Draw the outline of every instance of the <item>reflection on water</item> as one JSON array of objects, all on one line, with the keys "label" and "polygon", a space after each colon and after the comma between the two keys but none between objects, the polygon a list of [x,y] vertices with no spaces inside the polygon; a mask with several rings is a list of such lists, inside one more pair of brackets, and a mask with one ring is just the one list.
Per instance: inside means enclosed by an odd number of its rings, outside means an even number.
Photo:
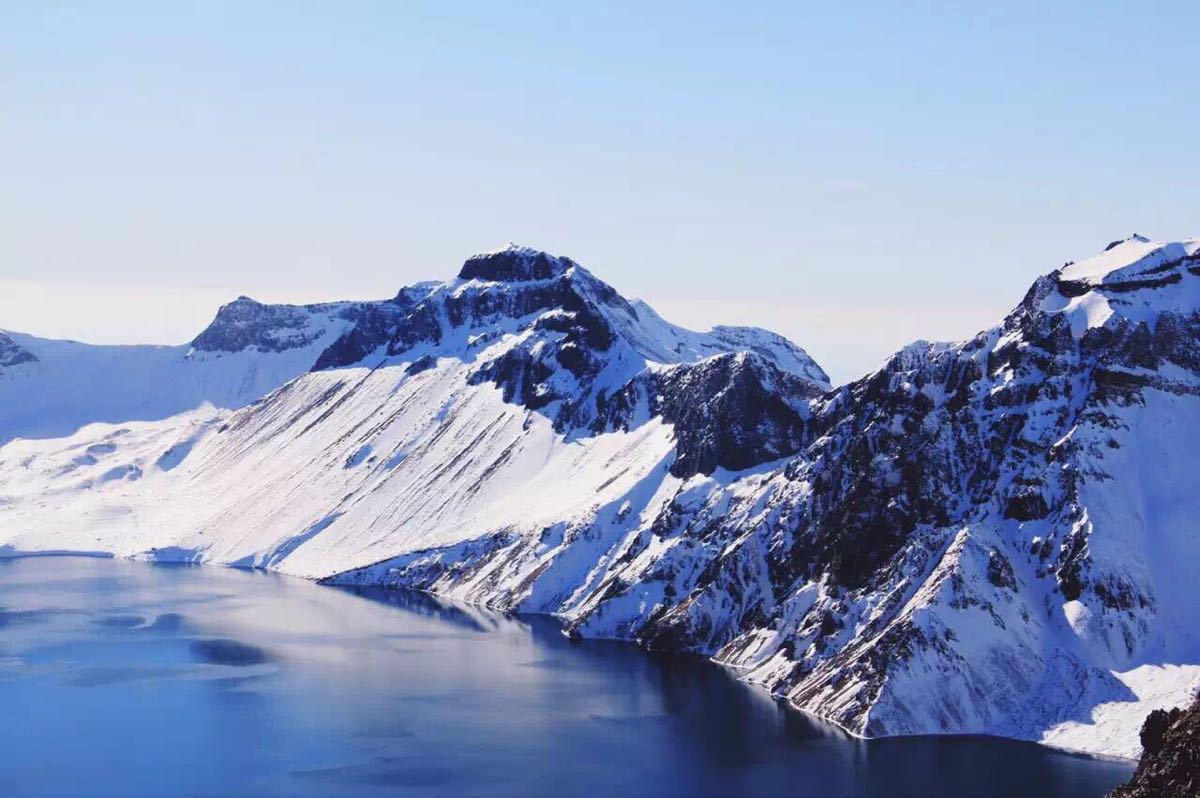
[{"label": "reflection on water", "polygon": [[510,617],[399,591],[333,589],[268,575],[212,568],[155,566],[124,561],[47,558],[0,563],[0,795],[290,795],[313,796],[452,795],[475,796],[708,795],[873,796],[1063,796],[1096,798],[1129,774],[1126,765],[1058,754],[1032,745],[988,739],[914,739],[860,742],[779,704],[700,658],[646,653],[628,645],[594,640],[572,646],[551,619]]}]

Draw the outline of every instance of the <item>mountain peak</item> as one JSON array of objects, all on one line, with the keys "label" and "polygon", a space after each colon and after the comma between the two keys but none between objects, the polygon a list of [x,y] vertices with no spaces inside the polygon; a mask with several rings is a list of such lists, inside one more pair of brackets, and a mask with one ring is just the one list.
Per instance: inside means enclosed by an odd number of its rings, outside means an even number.
[{"label": "mountain peak", "polygon": [[503,248],[475,255],[465,260],[458,277],[464,280],[475,279],[494,282],[520,282],[551,279],[561,276],[577,265],[568,258],[555,256],[543,251],[510,242]]},{"label": "mountain peak", "polygon": [[1138,233],[1135,233],[1126,238],[1114,240],[1107,245],[1104,250],[1106,252],[1122,244],[1129,242],[1144,243],[1148,243],[1150,239]]},{"label": "mountain peak", "polygon": [[1177,241],[1157,241],[1135,234],[1128,238],[1110,243],[1100,254],[1065,266],[1059,273],[1060,281],[1087,286],[1094,286],[1124,281],[1159,271],[1168,264],[1177,263],[1195,255],[1200,248],[1200,239],[1189,239]]}]

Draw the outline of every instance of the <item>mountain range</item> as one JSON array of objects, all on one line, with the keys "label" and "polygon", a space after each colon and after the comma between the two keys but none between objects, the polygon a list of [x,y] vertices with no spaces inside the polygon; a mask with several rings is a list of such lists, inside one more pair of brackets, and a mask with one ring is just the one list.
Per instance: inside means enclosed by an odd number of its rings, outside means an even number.
[{"label": "mountain range", "polygon": [[992,733],[1096,753],[1136,756],[1141,721],[1150,711],[1187,703],[1200,685],[1200,595],[1189,578],[1200,566],[1200,503],[1193,474],[1200,448],[1200,240],[1157,241],[1136,235],[1039,278],[1006,318],[965,342],[914,342],[862,378],[837,387],[802,349],[765,329],[720,326],[701,334],[672,325],[565,257],[516,246],[470,257],[453,280],[408,286],[388,300],[284,307],[239,297],[187,346],[102,347],[0,331],[0,555],[76,552],[267,569],[329,582],[414,588],[503,610],[556,614],[572,635],[633,640],[646,647],[704,653],[800,707],[863,737],[936,733]]}]

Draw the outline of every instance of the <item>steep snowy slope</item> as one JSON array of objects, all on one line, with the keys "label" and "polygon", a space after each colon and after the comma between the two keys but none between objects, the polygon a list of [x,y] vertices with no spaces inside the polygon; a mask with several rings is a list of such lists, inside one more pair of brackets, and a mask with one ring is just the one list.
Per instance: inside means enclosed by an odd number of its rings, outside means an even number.
[{"label": "steep snowy slope", "polygon": [[[560,613],[578,634],[630,638],[650,646],[708,652],[805,708],[866,736],[950,731],[994,733],[1125,755],[1136,754],[1138,722],[1152,707],[1182,704],[1200,681],[1200,597],[1187,578],[1200,564],[1200,508],[1189,466],[1200,446],[1200,242],[1151,242],[1136,236],[1091,259],[1042,277],[1003,323],[960,344],[911,344],[870,375],[835,390],[803,351],[765,331],[722,328],[701,335],[670,326],[643,304],[629,302],[571,260],[517,247],[470,258],[455,281],[406,289],[391,303],[362,308],[313,359],[316,367],[239,411],[204,409],[160,421],[95,425],[63,439],[13,441],[0,448],[0,544],[10,551],[77,550],[266,567],[306,576],[417,587],[500,608]],[[15,337],[0,357],[18,359],[25,345]]]},{"label": "steep snowy slope", "polygon": [[70,341],[42,339],[14,332],[0,332],[0,444],[17,437],[45,438],[70,434],[87,423],[161,419],[208,404],[226,408],[241,407],[309,369],[320,353],[367,311],[388,303],[336,303],[308,306],[263,305],[245,296],[220,308],[213,322],[190,344],[179,346],[99,346]]},{"label": "steep snowy slope", "polygon": [[795,452],[805,399],[829,388],[825,375],[801,349],[766,331],[724,327],[705,335],[671,326],[644,307],[632,304],[570,260],[511,246],[467,260],[457,280],[402,291],[395,304],[368,310],[315,360],[318,367],[236,414],[202,411],[156,423],[93,427],[59,441],[15,441],[0,450],[0,540],[18,550],[76,548],[271,567],[309,576],[323,576],[420,547],[500,534],[535,534],[639,487],[649,500],[653,484],[673,485],[689,473],[750,464]]}]

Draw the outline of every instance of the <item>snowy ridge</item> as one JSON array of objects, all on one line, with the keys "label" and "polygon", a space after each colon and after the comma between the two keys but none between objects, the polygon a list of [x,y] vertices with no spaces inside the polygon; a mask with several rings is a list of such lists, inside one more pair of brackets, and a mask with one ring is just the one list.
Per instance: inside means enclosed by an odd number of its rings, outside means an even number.
[{"label": "snowy ridge", "polygon": [[1178,242],[1153,241],[1143,236],[1136,234],[1126,239],[1113,242],[1102,254],[1065,266],[1059,274],[1061,281],[1084,284],[1089,287],[1118,285],[1163,274],[1169,271],[1168,267],[1177,265],[1186,258],[1195,254],[1200,245],[1200,240],[1194,239]]},{"label": "snowy ridge", "polygon": [[[1195,281],[1187,278],[1195,276],[1199,267],[1200,238],[1177,242],[1152,241],[1138,234],[1125,240],[1114,242],[1099,256],[1065,266],[1057,275],[1058,293],[1047,298],[1044,310],[1064,312],[1071,317],[1073,331],[1078,338],[1088,329],[1106,325],[1109,320],[1153,323],[1159,314],[1167,311],[1186,314],[1197,307],[1200,300]],[[1161,290],[1147,293],[1149,287]]]},{"label": "snowy ridge", "polygon": [[[162,419],[91,425],[51,440],[14,440],[0,447],[0,551],[74,550],[274,569],[307,577],[414,587],[497,608],[560,614],[578,634],[633,639],[647,646],[707,652],[802,707],[864,736],[924,733],[992,733],[1124,756],[1136,755],[1139,720],[1152,707],[1181,704],[1200,683],[1200,598],[1187,577],[1200,565],[1200,506],[1188,478],[1200,440],[1200,271],[1196,242],[1152,242],[1136,237],[1040,279],[1003,323],[961,343],[909,345],[869,376],[835,389],[803,350],[766,331],[724,327],[700,334],[674,327],[568,259],[515,245],[469,258],[455,280],[406,288],[388,302],[307,310],[332,321],[319,338],[292,311],[264,312],[240,299],[212,339],[256,358],[293,357],[314,366],[239,409],[202,407]],[[14,334],[11,341],[40,360],[0,368],[0,384],[41,362],[41,353]]]},{"label": "snowy ridge", "polygon": [[40,438],[69,435],[88,423],[162,419],[209,404],[221,408],[236,408],[252,402],[310,368],[319,354],[350,325],[364,303],[334,303],[310,306],[263,305],[243,296],[219,310],[213,322],[191,343],[178,346],[100,346],[65,340],[50,340],[14,332],[0,333],[0,444],[19,437]]}]

